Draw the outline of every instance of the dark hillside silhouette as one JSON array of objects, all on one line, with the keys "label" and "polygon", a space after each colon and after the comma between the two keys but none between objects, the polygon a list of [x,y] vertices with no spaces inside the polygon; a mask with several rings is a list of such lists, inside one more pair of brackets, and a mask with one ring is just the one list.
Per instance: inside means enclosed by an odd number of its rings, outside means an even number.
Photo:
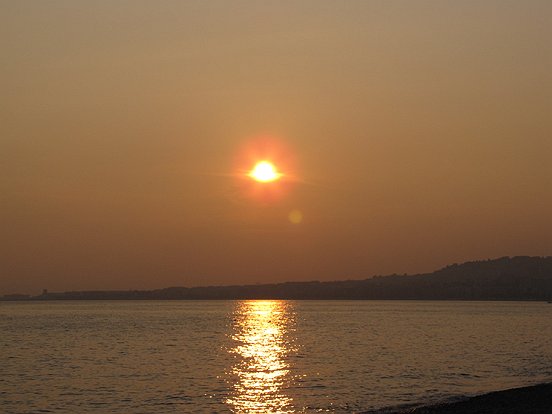
[{"label": "dark hillside silhouette", "polygon": [[328,299],[449,300],[537,300],[542,301],[552,299],[552,257],[537,257],[519,256],[480,261],[475,261],[451,265],[431,273],[424,274],[377,276],[368,279],[325,282],[293,282],[274,284],[196,287],[176,287],[147,291],[110,291],[52,292],[29,298],[36,300],[153,299]]}]

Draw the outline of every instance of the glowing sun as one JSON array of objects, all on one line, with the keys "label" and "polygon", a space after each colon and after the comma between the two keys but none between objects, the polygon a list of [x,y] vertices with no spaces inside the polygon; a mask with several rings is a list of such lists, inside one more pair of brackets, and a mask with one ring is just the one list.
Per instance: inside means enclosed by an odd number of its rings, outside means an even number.
[{"label": "glowing sun", "polygon": [[249,172],[248,176],[257,181],[265,183],[275,181],[281,178],[282,175],[271,162],[267,161],[261,161],[256,163],[252,170]]}]

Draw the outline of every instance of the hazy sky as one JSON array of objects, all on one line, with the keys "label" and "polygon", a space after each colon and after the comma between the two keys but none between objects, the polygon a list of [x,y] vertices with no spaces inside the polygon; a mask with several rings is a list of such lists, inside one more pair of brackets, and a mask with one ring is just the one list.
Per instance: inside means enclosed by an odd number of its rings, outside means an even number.
[{"label": "hazy sky", "polygon": [[[552,3],[548,1],[412,1],[15,1],[0,1],[0,293],[82,289],[118,289],[367,277],[376,274],[430,271],[448,263],[508,255],[552,255]],[[278,195],[255,194],[252,182],[243,176],[252,155],[268,138],[277,149],[278,167],[294,179],[271,187]],[[303,221],[292,224],[288,213],[300,210]]]}]

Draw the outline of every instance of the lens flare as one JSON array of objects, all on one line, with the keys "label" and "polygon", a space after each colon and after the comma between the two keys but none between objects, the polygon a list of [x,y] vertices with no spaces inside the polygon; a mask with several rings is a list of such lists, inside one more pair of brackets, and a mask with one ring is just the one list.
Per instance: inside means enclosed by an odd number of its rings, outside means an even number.
[{"label": "lens flare", "polygon": [[293,224],[300,224],[303,220],[303,214],[300,210],[296,209],[295,209],[291,211],[288,216],[289,221]]}]

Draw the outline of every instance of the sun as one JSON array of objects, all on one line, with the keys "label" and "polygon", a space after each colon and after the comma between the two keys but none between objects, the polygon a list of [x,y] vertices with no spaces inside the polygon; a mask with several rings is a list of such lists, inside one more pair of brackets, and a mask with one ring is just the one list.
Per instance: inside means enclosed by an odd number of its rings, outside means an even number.
[{"label": "sun", "polygon": [[281,174],[271,162],[265,160],[257,162],[252,170],[247,175],[256,181],[264,183],[271,182],[275,181],[281,178],[283,174]]}]

